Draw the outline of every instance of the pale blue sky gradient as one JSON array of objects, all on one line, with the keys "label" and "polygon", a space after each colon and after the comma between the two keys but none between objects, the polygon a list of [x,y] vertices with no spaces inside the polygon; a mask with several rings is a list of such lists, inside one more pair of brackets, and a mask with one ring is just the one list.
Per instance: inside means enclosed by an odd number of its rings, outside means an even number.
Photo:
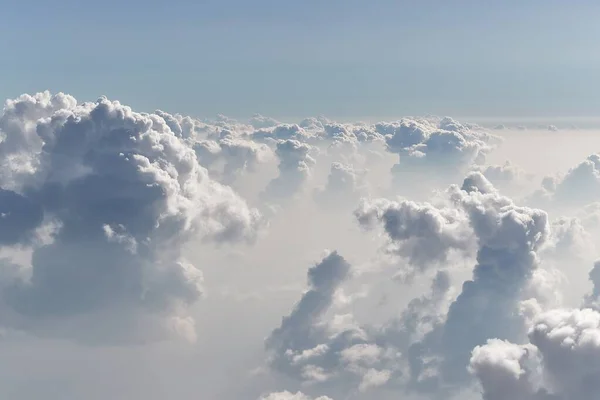
[{"label": "pale blue sky gradient", "polygon": [[93,100],[103,94],[145,111],[159,109],[204,117],[220,113],[245,118],[256,112],[277,117],[301,117],[320,114],[341,118],[370,118],[422,114],[465,116],[598,116],[600,108],[600,2],[589,0],[472,1],[312,0],[294,1],[278,0],[196,0],[147,1],[31,0],[2,2],[0,16],[0,50],[1,98],[47,89],[71,93],[81,100]]}]

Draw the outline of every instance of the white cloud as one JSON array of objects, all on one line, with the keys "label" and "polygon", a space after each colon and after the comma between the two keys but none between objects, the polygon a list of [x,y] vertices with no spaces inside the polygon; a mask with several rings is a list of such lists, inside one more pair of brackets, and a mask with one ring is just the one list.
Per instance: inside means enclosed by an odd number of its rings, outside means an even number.
[{"label": "white cloud", "polygon": [[[105,369],[123,380],[117,385],[96,384],[98,397],[164,398],[157,386],[169,387],[173,398],[197,396],[227,400],[284,400],[473,398],[487,400],[587,400],[596,394],[599,291],[598,264],[588,273],[589,266],[597,258],[599,182],[596,155],[590,156],[563,175],[556,175],[553,158],[535,160],[537,177],[545,176],[542,189],[522,207],[521,194],[531,192],[531,149],[517,145],[527,133],[520,132],[509,150],[483,128],[448,118],[404,118],[394,122],[336,122],[320,116],[289,124],[257,114],[245,123],[220,115],[209,121],[160,111],[141,113],[105,98],[81,104],[69,95],[43,93],[8,101],[0,118],[0,326],[4,333],[0,346],[3,358],[38,343],[36,350],[27,352],[28,366],[53,365],[52,370],[32,372],[37,382],[54,373],[75,388],[71,397],[86,397],[88,382],[100,379],[61,359],[96,351],[90,344],[102,345]],[[13,354],[10,370],[0,368],[0,375],[13,374],[0,385],[0,395],[19,396],[27,385]],[[308,272],[308,284],[303,281],[308,261],[324,247],[340,249],[326,254]],[[43,346],[65,345],[44,363]],[[161,378],[127,379],[145,370]],[[514,130],[506,126],[496,133],[511,140]],[[194,344],[159,339],[182,338]],[[145,355],[130,365],[133,353]],[[467,394],[477,383],[482,391]],[[252,243],[241,250],[230,245]]]},{"label": "white cloud", "polygon": [[259,400],[333,400],[330,398],[325,396],[315,397],[317,398],[310,397],[300,392],[293,393],[286,391],[284,392],[278,392],[269,394],[260,398]]},{"label": "white cloud", "polygon": [[[168,334],[175,320],[178,333],[186,323],[184,337],[193,338],[193,319],[189,318],[186,309],[202,295],[202,274],[196,267],[183,259],[181,251],[183,245],[193,239],[219,243],[254,241],[262,222],[259,212],[250,208],[232,189],[213,180],[199,163],[192,148],[171,130],[178,122],[163,115],[138,113],[119,103],[102,98],[95,102],[78,104],[70,96],[45,94],[27,96],[8,102],[3,115],[1,128],[5,138],[0,145],[5,161],[1,183],[4,187],[0,204],[4,222],[0,227],[0,239],[3,246],[28,246],[32,248],[31,275],[29,279],[4,282],[2,325],[43,335],[48,334],[95,342],[152,340]],[[45,221],[55,221],[57,228],[46,245],[31,240]],[[28,160],[28,168],[23,168],[22,160]]]}]

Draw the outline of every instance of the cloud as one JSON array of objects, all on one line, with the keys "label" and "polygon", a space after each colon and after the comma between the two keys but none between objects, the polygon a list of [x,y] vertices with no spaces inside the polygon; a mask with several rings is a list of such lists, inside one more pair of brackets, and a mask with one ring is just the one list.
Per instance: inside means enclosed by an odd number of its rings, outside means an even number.
[{"label": "cloud", "polygon": [[[491,338],[518,339],[524,334],[526,321],[519,313],[522,292],[531,280],[539,265],[536,253],[542,249],[549,236],[549,226],[547,214],[540,210],[516,206],[509,198],[501,196],[480,173],[468,175],[461,188],[453,185],[448,192],[451,203],[456,206],[455,215],[465,214],[463,218],[455,218],[461,231],[466,225],[471,229],[478,247],[476,260],[471,279],[464,282],[461,291],[449,306],[446,317],[432,319],[428,333],[410,344],[405,352],[410,369],[408,387],[414,390],[446,396],[468,384],[467,366],[472,349]],[[445,229],[411,229],[415,232],[422,232],[424,238],[440,243],[438,239]],[[429,304],[425,297],[424,302],[415,303],[417,312],[411,326],[418,326],[427,320],[428,315],[419,311],[421,304]],[[429,250],[437,246],[423,246],[418,254],[445,254]],[[440,210],[432,210],[433,206],[427,206],[428,216],[439,215]],[[437,309],[433,308],[430,315],[435,317]],[[440,249],[449,249],[441,245]]]},{"label": "cloud", "polygon": [[308,140],[312,136],[310,132],[307,131],[303,128],[296,124],[281,124],[268,128],[260,129],[252,133],[253,140],[271,142],[275,141],[298,140],[304,142]]},{"label": "cloud", "polygon": [[535,391],[530,380],[531,371],[527,369],[527,364],[534,348],[516,345],[509,342],[491,338],[486,345],[474,347],[469,366],[469,371],[476,376],[483,388],[483,400],[533,400]]},{"label": "cloud", "polygon": [[251,118],[250,123],[253,127],[257,129],[268,128],[274,127],[280,124],[280,122],[275,119],[258,114],[256,114]]},{"label": "cloud", "polygon": [[[7,103],[2,118],[1,132],[5,138],[0,145],[5,161],[1,180],[0,207],[4,221],[0,229],[2,246],[29,246],[32,251],[30,278],[3,282],[1,325],[38,334],[72,338],[79,341],[95,343],[156,340],[174,334],[194,338],[194,321],[187,312],[187,308],[202,296],[203,274],[183,258],[182,246],[194,238],[215,243],[253,242],[263,222],[259,213],[249,207],[232,189],[213,180],[199,163],[194,151],[182,137],[178,119],[156,114],[137,113],[118,102],[102,98],[94,102],[78,104],[71,96],[42,94],[22,97]],[[37,231],[51,221],[56,228],[46,244],[32,239]]]},{"label": "cloud", "polygon": [[269,183],[264,194],[268,199],[283,199],[293,195],[302,189],[305,182],[309,179],[311,171],[311,167],[316,163],[315,159],[310,155],[311,151],[315,151],[313,147],[308,144],[292,139],[288,139],[277,143],[275,152],[279,160],[278,170],[280,174]]},{"label": "cloud", "polygon": [[592,203],[600,199],[600,155],[596,154],[592,154],[583,161],[571,169],[563,176],[546,176],[542,182],[542,188],[535,192],[528,200],[532,204],[538,203],[544,206],[550,206],[562,210],[570,208],[577,207]]},{"label": "cloud", "polygon": [[500,138],[486,133],[479,127],[473,125],[463,124],[447,117],[440,120],[430,119],[404,119],[392,124],[380,123],[375,126],[379,133],[384,133],[388,152],[398,154],[400,161],[391,169],[395,181],[400,188],[408,182],[414,182],[413,186],[428,192],[439,184],[445,185],[450,183],[466,172],[471,165],[483,163],[487,154],[500,142]]},{"label": "cloud", "polygon": [[333,400],[330,398],[325,396],[321,396],[316,398],[310,397],[300,392],[293,393],[286,391],[283,392],[278,392],[269,394],[260,398],[259,400]]},{"label": "cloud", "polygon": [[[215,353],[186,351],[187,356],[217,354],[201,367],[216,371],[240,362],[240,370],[266,364],[260,377],[252,373],[248,391],[239,376],[227,376],[228,392],[218,398],[234,400],[243,396],[268,400],[316,400],[412,397],[438,399],[461,396],[478,384],[484,400],[542,400],[591,399],[598,391],[597,341],[600,281],[597,262],[589,275],[592,289],[582,298],[587,271],[580,269],[596,259],[600,157],[592,155],[563,175],[549,175],[532,206],[548,206],[550,214],[512,199],[530,187],[530,176],[503,153],[504,165],[483,163],[500,140],[476,125],[432,117],[374,123],[339,123],[320,116],[289,124],[259,115],[242,122],[221,116],[206,121],[161,111],[143,114],[105,98],[82,104],[69,95],[44,93],[7,101],[0,122],[0,330],[35,340],[65,339],[95,345],[138,344],[173,338],[196,339],[196,330],[203,336],[197,348]],[[241,197],[253,199],[258,192],[266,202],[292,200],[280,207],[275,234],[263,240],[259,233],[267,221]],[[293,281],[306,255],[321,247],[326,239],[346,257],[332,251],[308,270],[306,291],[294,299],[299,283]],[[229,246],[257,241],[260,245],[231,258]],[[172,354],[174,343],[152,344],[142,350]],[[222,335],[222,321],[243,333],[231,340]],[[391,163],[396,186],[384,187],[389,178]],[[204,293],[218,293],[196,307]],[[564,205],[569,213],[552,213]],[[296,304],[286,311],[286,300]]]},{"label": "cloud", "polygon": [[[271,336],[268,348],[276,354],[274,368],[304,381],[346,388],[342,393],[371,389],[379,385],[395,387],[441,396],[447,396],[469,385],[470,377],[467,369],[472,350],[489,339],[518,340],[525,336],[529,319],[522,309],[522,301],[546,294],[530,290],[531,283],[550,277],[540,272],[538,254],[551,241],[550,225],[547,214],[541,210],[518,206],[510,199],[501,195],[482,174],[474,172],[468,175],[461,186],[452,185],[446,193],[448,200],[437,205],[407,201],[364,200],[355,215],[361,225],[367,228],[382,226],[395,254],[416,268],[413,273],[448,267],[450,251],[463,252],[467,260],[469,251],[476,245],[476,260],[471,279],[464,282],[457,297],[450,298],[449,274],[439,269],[432,283],[431,293],[417,298],[410,302],[399,318],[394,318],[380,328],[355,322],[352,315],[347,315],[342,329],[334,328],[337,324],[321,321],[322,316],[331,309],[333,290],[312,305],[317,312],[300,312],[312,294],[308,291],[293,312]],[[353,385],[352,375],[359,375],[361,384]]]},{"label": "cloud", "polygon": [[314,194],[315,200],[321,205],[328,208],[343,206],[349,203],[355,204],[359,197],[369,191],[365,181],[366,170],[357,169],[353,166],[337,162],[332,162],[330,171],[325,188],[316,190]]},{"label": "cloud", "polygon": [[385,199],[363,200],[355,212],[355,216],[362,227],[370,230],[381,223],[389,240],[389,244],[385,251],[405,259],[414,270],[410,269],[404,273],[408,278],[418,271],[447,261],[451,252],[455,251],[467,253],[471,249],[472,238],[464,214],[459,210],[451,208],[439,208],[427,203],[420,204],[412,201],[403,200],[398,202]]},{"label": "cloud", "polygon": [[554,309],[538,315],[529,333],[529,344],[520,345],[492,340],[485,345],[475,348],[470,363],[470,370],[478,379],[483,389],[484,399],[496,400],[509,399],[532,400],[550,399],[563,400],[569,399],[586,400],[594,399],[600,389],[600,362],[598,362],[600,349],[600,313],[590,309]]},{"label": "cloud", "polygon": [[254,142],[240,135],[236,135],[229,131],[222,131],[219,136],[218,140],[200,140],[195,142],[193,146],[199,161],[205,167],[210,168],[210,173],[214,176],[218,177],[221,182],[229,183],[241,177],[247,172],[254,172],[258,165],[267,161],[272,157],[272,151],[267,145]]},{"label": "cloud", "polygon": [[[349,264],[334,251],[308,271],[309,289],[296,305],[290,315],[284,318],[280,327],[273,331],[265,343],[270,356],[271,369],[280,373],[284,373],[300,381],[330,388],[347,394],[355,390],[364,391],[386,384],[393,377],[393,371],[398,355],[392,348],[382,348],[370,341],[367,332],[353,322],[350,315],[337,315],[329,321],[323,319],[333,303],[335,294],[343,282],[348,278],[351,271]],[[340,388],[335,383],[343,383]]]},{"label": "cloud", "polygon": [[475,171],[481,172],[485,178],[491,182],[495,187],[503,193],[512,196],[516,195],[521,196],[531,190],[532,180],[533,176],[531,174],[527,174],[524,170],[511,163],[510,161],[506,161],[503,165],[498,165],[476,166]]},{"label": "cloud", "polygon": [[313,329],[319,319],[332,304],[335,292],[339,286],[348,276],[350,272],[350,266],[345,259],[336,253],[332,252],[308,271],[308,279],[309,289],[302,297],[290,315],[284,318],[280,327],[272,332],[266,343],[267,349],[274,353],[275,359],[272,361],[278,365],[282,363],[286,365],[295,359],[319,354],[318,343],[314,342],[316,333]]},{"label": "cloud", "polygon": [[597,360],[600,349],[600,314],[597,310],[600,265],[597,261],[588,275],[593,284],[592,292],[584,297],[583,308],[552,308],[545,311],[539,307],[532,309],[533,316],[528,334],[528,343],[518,344],[491,338],[486,344],[477,347],[473,350],[469,366],[469,370],[477,379],[483,390],[483,399],[490,400],[518,399],[523,400],[539,400],[594,399],[599,389],[600,364]]},{"label": "cloud", "polygon": [[509,199],[501,196],[496,192],[490,193],[455,191],[452,196],[468,213],[471,226],[478,240],[477,263],[474,268],[472,280],[464,282],[461,293],[450,307],[441,338],[442,347],[445,353],[442,368],[442,375],[451,380],[464,378],[461,366],[466,366],[470,349],[491,337],[506,338],[518,338],[523,328],[514,312],[520,299],[520,292],[527,283],[538,266],[536,252],[542,248],[549,236],[548,216],[544,211],[517,206]]}]

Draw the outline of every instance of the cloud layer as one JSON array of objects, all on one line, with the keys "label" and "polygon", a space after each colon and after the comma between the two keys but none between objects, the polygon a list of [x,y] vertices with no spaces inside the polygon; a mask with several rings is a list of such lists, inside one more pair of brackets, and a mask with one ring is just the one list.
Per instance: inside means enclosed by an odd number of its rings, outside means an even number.
[{"label": "cloud layer", "polygon": [[[187,391],[205,398],[279,400],[387,399],[586,400],[597,397],[599,380],[600,278],[597,248],[600,195],[600,158],[588,150],[569,167],[531,169],[526,157],[515,159],[524,139],[505,126],[491,134],[483,127],[445,117],[407,117],[390,122],[336,122],[320,116],[290,123],[259,115],[243,122],[222,116],[204,120],[161,111],[139,112],[106,97],[83,103],[68,95],[44,92],[7,101],[0,117],[0,322],[5,352],[55,340],[67,346],[66,356],[101,348],[109,370],[117,370],[136,349],[154,360],[151,368],[171,376],[172,398],[186,398],[182,386],[198,379],[207,392]],[[153,399],[159,394],[134,384],[134,398]]]}]

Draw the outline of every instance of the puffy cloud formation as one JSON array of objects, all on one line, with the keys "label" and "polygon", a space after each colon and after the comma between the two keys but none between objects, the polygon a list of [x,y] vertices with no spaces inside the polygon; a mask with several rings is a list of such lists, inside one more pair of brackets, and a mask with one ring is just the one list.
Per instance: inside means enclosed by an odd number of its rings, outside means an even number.
[{"label": "puffy cloud formation", "polygon": [[[354,214],[362,227],[369,229],[381,223],[389,240],[389,245],[385,251],[397,255],[408,260],[408,266],[422,270],[432,265],[447,262],[450,252],[455,251],[469,252],[472,241],[471,233],[468,228],[464,214],[459,210],[451,208],[439,208],[427,203],[420,204],[412,201],[405,200],[398,202],[385,199],[363,200]],[[410,269],[404,275],[411,276],[416,272]]]},{"label": "puffy cloud formation", "polygon": [[477,166],[474,170],[481,172],[485,178],[491,182],[495,187],[503,193],[509,195],[521,195],[522,193],[529,192],[533,176],[527,173],[522,169],[514,165],[510,161],[506,161],[504,164],[498,165]]},{"label": "puffy cloud formation", "polygon": [[524,172],[523,170],[513,165],[508,161],[502,165],[494,165],[485,167],[482,172],[485,177],[493,183],[509,182],[519,178]]},{"label": "puffy cloud formation", "polygon": [[376,125],[377,132],[384,134],[388,152],[399,154],[399,163],[394,166],[392,170],[399,184],[405,183],[408,179],[414,179],[417,174],[422,174],[429,182],[434,178],[444,183],[455,178],[465,172],[467,168],[473,164],[481,164],[485,159],[486,154],[498,143],[499,138],[483,131],[477,126],[461,124],[450,118],[446,117],[438,121],[429,119],[404,119],[394,123],[380,123]]},{"label": "puffy cloud formation", "polygon": [[273,353],[273,364],[282,369],[291,368],[301,368],[300,372],[308,377],[312,373],[310,365],[306,366],[304,362],[314,357],[319,357],[328,351],[327,347],[320,347],[316,337],[321,333],[316,331],[315,326],[332,303],[336,291],[340,285],[348,276],[350,272],[350,266],[345,259],[336,253],[332,252],[308,271],[309,290],[304,294],[290,315],[284,318],[280,327],[272,332],[266,343],[267,349]]},{"label": "puffy cloud formation", "polygon": [[468,370],[477,378],[483,391],[483,398],[493,400],[513,399],[530,400],[556,400],[577,399],[586,400],[596,398],[599,390],[600,364],[597,360],[600,347],[600,314],[597,310],[600,282],[600,263],[596,262],[588,275],[593,285],[592,291],[584,297],[583,309],[552,308],[545,311],[540,308],[533,309],[533,316],[528,334],[528,343],[518,344],[491,338],[486,344],[478,346],[473,350]]},{"label": "puffy cloud formation", "polygon": [[272,368],[302,381],[327,387],[335,391],[336,382],[355,382],[349,390],[362,392],[385,384],[392,378],[397,360],[399,355],[393,349],[380,347],[369,339],[369,333],[353,323],[351,315],[336,315],[331,322],[323,319],[333,303],[336,292],[350,274],[350,266],[337,252],[333,252],[308,271],[309,287],[290,315],[284,318],[280,327],[273,331],[266,342],[266,348],[271,356],[270,363]]},{"label": "puffy cloud formation", "polygon": [[600,365],[599,361],[600,313],[590,309],[553,309],[537,316],[529,333],[529,344],[518,345],[493,339],[486,344],[475,348],[471,357],[469,370],[478,378],[483,390],[483,398],[493,400],[512,399],[533,400],[552,399],[561,400],[566,399],[589,400],[596,398],[600,387]]},{"label": "puffy cloud formation", "polygon": [[[429,331],[422,337],[405,346],[409,372],[409,385],[413,390],[438,393],[443,396],[464,386],[468,380],[467,366],[472,349],[492,338],[519,340],[526,330],[526,319],[519,313],[522,296],[538,269],[539,262],[537,254],[547,242],[550,235],[548,217],[544,211],[516,206],[509,198],[501,196],[481,173],[470,173],[460,188],[454,185],[448,190],[449,204],[443,207],[404,201],[375,200],[362,205],[356,213],[360,224],[367,226],[380,222],[395,246],[396,253],[405,257],[410,264],[425,266],[449,264],[448,252],[452,250],[466,251],[472,243],[477,243],[476,262],[471,280],[464,282],[460,293],[450,305],[445,316],[439,317],[439,294],[437,299],[438,309],[428,310],[431,314],[416,313],[412,325],[419,324],[431,317]],[[418,311],[436,297],[435,291],[443,295],[447,290],[441,280],[432,296],[408,305]],[[386,337],[392,336],[388,330]]]},{"label": "puffy cloud formation", "polygon": [[[117,102],[102,98],[95,102],[79,104],[70,96],[45,92],[34,96],[25,95],[6,103],[0,122],[3,139],[0,145],[3,163],[0,185],[0,208],[2,212],[0,238],[2,246],[26,246],[32,249],[31,269],[21,276],[2,281],[1,326],[92,342],[153,340],[173,333],[194,339],[194,321],[185,310],[202,295],[203,277],[201,271],[182,257],[181,247],[193,238],[219,243],[253,241],[262,222],[259,213],[249,207],[232,189],[213,180],[199,163],[194,151],[181,136],[183,129],[176,119],[157,114],[138,113]],[[50,224],[54,228],[45,242],[37,237],[41,229]]]},{"label": "puffy cloud formation", "polygon": [[277,199],[285,198],[294,194],[301,190],[304,184],[310,176],[311,167],[316,163],[315,159],[309,154],[314,151],[312,146],[293,139],[278,141],[275,152],[279,160],[279,175],[270,182],[265,191],[265,197]]},{"label": "puffy cloud formation", "polygon": [[250,123],[253,128],[259,129],[266,128],[270,128],[276,126],[280,124],[280,122],[275,119],[258,114],[256,114],[251,118]]},{"label": "puffy cloud formation", "polygon": [[367,192],[368,188],[365,182],[365,176],[367,171],[358,169],[351,165],[343,164],[339,162],[332,162],[330,171],[325,188],[315,191],[315,200],[322,205],[326,207],[337,207],[345,203],[352,202],[354,206],[359,197],[363,194]]},{"label": "puffy cloud formation", "polygon": [[258,400],[332,400],[330,397],[322,396],[315,398],[310,397],[300,392],[294,393],[289,392],[286,391],[273,393],[262,397]]},{"label": "puffy cloud formation", "polygon": [[[407,201],[364,200],[354,214],[360,225],[370,228],[381,225],[392,246],[388,248],[413,268],[410,273],[414,276],[423,274],[432,268],[446,268],[453,264],[449,255],[454,251],[469,259],[470,249],[476,252],[476,260],[471,279],[464,282],[457,296],[451,297],[449,273],[439,269],[431,285],[431,293],[412,300],[400,315],[380,327],[358,323],[351,314],[330,318],[329,323],[323,320],[324,315],[330,315],[335,291],[349,276],[339,276],[336,287],[327,286],[326,294],[311,303],[307,299],[317,298],[312,289],[306,293],[293,311],[267,341],[267,347],[273,355],[272,367],[305,382],[317,383],[322,387],[347,388],[340,395],[391,386],[441,399],[470,385],[469,362],[473,349],[491,339],[516,341],[525,337],[530,314],[525,312],[523,302],[530,299],[542,301],[544,292],[530,290],[533,284],[548,278],[539,267],[538,253],[550,245],[550,224],[545,211],[518,206],[510,199],[501,195],[481,173],[470,173],[460,187],[453,184],[447,192],[447,202],[437,205]],[[349,361],[360,359],[360,363],[350,367]],[[306,304],[313,304],[310,313]]]},{"label": "puffy cloud formation", "polygon": [[548,176],[543,179],[542,184],[542,188],[535,192],[529,199],[529,203],[538,203],[543,205],[561,209],[583,206],[600,200],[600,155],[596,154],[592,154],[583,161],[571,169],[563,176]]},{"label": "puffy cloud formation", "polygon": [[[418,390],[441,392],[463,386],[468,377],[466,370],[470,353],[473,348],[491,338],[518,339],[524,330],[524,322],[518,313],[521,296],[521,292],[530,280],[538,266],[536,253],[546,241],[549,232],[546,212],[516,206],[510,199],[500,196],[496,191],[478,190],[469,185],[462,184],[468,187],[468,191],[453,187],[450,191],[451,199],[466,212],[471,227],[477,239],[478,249],[472,278],[464,283],[460,293],[450,306],[444,322],[436,327],[420,342],[412,346],[411,376]],[[489,181],[483,186],[489,189]]]},{"label": "puffy cloud formation", "polygon": [[[42,93],[7,101],[0,122],[0,330],[34,340],[72,339],[89,344],[119,344],[149,342],[177,336],[193,340],[198,329],[201,338],[194,348],[178,347],[190,363],[207,356],[201,375],[217,387],[219,371],[227,370],[226,390],[213,390],[209,398],[274,400],[389,399],[405,396],[412,399],[557,400],[597,398],[600,266],[596,262],[586,283],[587,266],[597,258],[599,157],[594,154],[562,176],[545,178],[539,198],[523,208],[519,199],[531,177],[513,163],[528,164],[507,154],[489,156],[490,163],[511,159],[505,164],[484,165],[483,160],[500,142],[479,127],[444,118],[405,118],[395,122],[341,123],[319,117],[288,124],[258,114],[245,123],[222,116],[207,121],[165,112],[139,113],[105,98],[81,104],[69,95]],[[284,200],[270,224],[271,235],[257,235],[266,220],[244,200]],[[336,249],[309,269],[306,291],[295,298],[304,257],[329,245]],[[161,357],[181,343],[148,343],[140,352],[160,350]],[[221,245],[256,241],[258,245],[241,253]],[[390,166],[394,165],[395,185],[390,185]],[[510,139],[511,127],[498,132]],[[196,307],[205,291],[212,295]],[[563,204],[568,213],[552,213]],[[244,375],[233,375],[234,364]],[[554,172],[540,168],[541,176]]]},{"label": "puffy cloud formation", "polygon": [[600,155],[592,154],[588,158],[572,169],[556,184],[554,195],[558,201],[565,201],[590,202],[590,199],[595,200],[600,198]]},{"label": "puffy cloud formation", "polygon": [[236,135],[229,131],[224,130],[220,134],[218,140],[205,139],[196,141],[193,146],[199,160],[203,166],[211,169],[211,174],[216,174],[221,177],[220,181],[231,182],[240,177],[245,172],[254,172],[257,166],[261,163],[268,161],[272,155],[270,148],[266,144],[257,143],[239,135]]}]

